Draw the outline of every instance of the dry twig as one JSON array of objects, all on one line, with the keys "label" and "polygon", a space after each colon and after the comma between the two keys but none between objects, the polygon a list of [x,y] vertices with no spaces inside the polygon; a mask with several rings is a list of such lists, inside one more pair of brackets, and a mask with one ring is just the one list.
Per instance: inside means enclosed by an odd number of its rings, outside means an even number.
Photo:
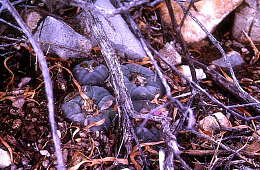
[{"label": "dry twig", "polygon": [[35,40],[32,35],[28,27],[24,22],[19,14],[13,6],[8,0],[3,0],[2,2],[3,6],[5,6],[15,19],[21,28],[24,33],[28,38],[30,42],[33,47],[35,52],[37,55],[39,63],[41,67],[44,80],[45,84],[45,90],[48,102],[49,120],[51,128],[53,139],[56,157],[57,157],[57,161],[58,165],[57,164],[57,169],[61,170],[65,169],[61,149],[60,139],[57,134],[57,129],[55,120],[54,109],[53,93],[51,80],[46,60],[42,51],[39,44]]}]

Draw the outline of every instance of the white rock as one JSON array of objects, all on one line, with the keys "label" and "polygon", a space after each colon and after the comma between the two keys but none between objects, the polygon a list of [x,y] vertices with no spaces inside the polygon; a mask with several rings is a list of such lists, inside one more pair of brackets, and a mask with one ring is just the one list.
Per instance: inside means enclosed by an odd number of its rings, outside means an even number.
[{"label": "white rock", "polygon": [[50,153],[46,150],[41,150],[39,151],[41,155],[49,157],[50,155]]},{"label": "white rock", "polygon": [[[190,11],[194,17],[196,17],[206,28],[209,32],[212,32],[219,23],[231,12],[237,7],[238,7],[243,0],[201,0],[195,3],[195,4],[197,11],[193,8]],[[190,17],[187,17],[181,29],[181,32],[185,41],[189,43],[194,43],[202,40],[202,39],[206,38],[206,35],[202,30],[198,24],[193,21]],[[174,0],[172,3],[173,7],[176,17],[177,22],[180,23],[184,15],[181,8],[180,7]],[[171,22],[166,5],[164,4],[161,8],[160,7],[161,11],[162,18],[164,22],[170,25]],[[187,8],[188,4],[189,3],[185,3],[184,4]]]},{"label": "white rock", "polygon": [[231,123],[228,119],[224,114],[220,112],[217,112],[212,115],[207,116],[201,120],[199,122],[200,129],[204,131],[204,133],[205,133],[211,136],[214,132],[215,130],[221,128],[221,127],[228,128],[232,128],[232,124]]},{"label": "white rock", "polygon": [[232,124],[231,123],[225,115],[221,112],[217,112],[213,114],[214,117],[215,115],[215,117],[218,121],[220,126],[223,127],[228,127],[228,128],[232,127]]},{"label": "white rock", "polygon": [[[181,65],[179,68],[180,71],[187,77],[191,80],[192,80],[191,70],[190,69],[188,65]],[[204,73],[203,69],[195,69],[197,79],[200,80],[204,79],[206,78],[206,74]]]},{"label": "white rock", "polygon": [[[134,35],[130,30],[127,24],[121,16],[122,15],[117,15],[113,17],[105,18],[105,17],[101,15],[97,15],[97,16],[102,23],[104,31],[108,37],[109,41],[110,39],[116,47],[117,49],[120,48],[128,51],[133,55],[128,57],[137,58],[142,58],[146,57],[146,54],[137,38]],[[110,2],[109,0],[97,0],[94,5],[100,8],[100,7],[104,9],[110,10],[114,10],[115,8]],[[85,30],[86,34],[88,32],[88,28],[86,28],[86,21],[87,21],[85,12],[82,12],[77,18],[81,21],[81,25]]]},{"label": "white rock", "polygon": [[10,156],[8,152],[0,148],[0,168],[5,168],[11,165],[11,160]]},{"label": "white rock", "polygon": [[253,42],[260,42],[260,11],[259,7],[257,10],[257,4],[260,4],[260,0],[245,0],[243,4],[237,9],[235,15],[235,19],[233,29],[232,31],[233,37],[242,42],[247,42],[248,40],[245,36],[243,32],[244,31],[249,35]]},{"label": "white rock", "polygon": [[[72,29],[72,28],[62,21],[56,19],[52,17],[48,16],[40,25],[34,36],[38,41],[42,42],[41,46],[45,52],[48,50],[52,53],[54,53],[58,55],[58,56],[62,58],[79,57],[85,57],[87,52],[89,52],[93,45],[89,39],[79,34]],[[79,51],[83,51],[84,52],[79,52]]]}]

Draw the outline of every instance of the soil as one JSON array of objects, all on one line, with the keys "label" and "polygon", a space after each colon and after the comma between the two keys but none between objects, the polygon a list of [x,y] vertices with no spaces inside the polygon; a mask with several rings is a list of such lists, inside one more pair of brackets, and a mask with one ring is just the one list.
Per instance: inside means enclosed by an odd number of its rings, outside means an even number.
[{"label": "soil", "polygon": [[[8,150],[7,146],[11,148],[9,152],[13,157],[12,169],[55,169],[56,162],[48,116],[47,104],[42,75],[34,53],[29,43],[22,41],[15,41],[16,45],[3,46],[14,42],[3,37],[23,38],[14,28],[1,24],[0,33],[1,42],[0,47],[0,109],[1,113],[0,120],[0,148]],[[141,154],[133,150],[129,158],[125,149],[122,145],[122,123],[116,120],[109,130],[104,131],[90,132],[82,126],[65,118],[61,110],[61,105],[66,95],[77,90],[69,74],[65,71],[53,66],[60,65],[72,70],[74,66],[82,61],[82,59],[73,59],[63,60],[54,55],[47,54],[47,59],[53,81],[56,119],[61,139],[64,159],[67,167],[71,167],[85,160],[89,161],[82,164],[79,169],[118,169],[126,167],[133,169],[139,167],[135,164],[140,164]],[[199,127],[199,121],[207,116],[216,112],[224,112],[234,128],[217,130],[209,136],[235,150],[242,150],[240,154],[260,165],[259,154],[260,150],[259,139],[260,120],[245,121],[231,115],[208,99],[203,94],[193,100],[192,106],[196,121],[196,129],[207,135],[207,132]],[[209,167],[213,168],[228,169],[247,167],[255,168],[246,161],[226,150],[215,145],[209,140],[201,138],[182,128],[176,135],[179,147],[182,151],[181,158],[193,169],[203,169]],[[143,34],[155,49],[159,50],[167,41],[172,40],[171,31],[162,26],[160,19],[152,16],[159,16],[158,11],[142,7],[134,9],[131,13],[141,28]],[[233,69],[242,87],[251,95],[260,100],[260,81],[260,61],[250,65],[250,60],[254,53],[250,45],[242,44],[249,52],[243,56],[246,63]],[[208,77],[199,84],[212,95],[228,106],[242,103],[231,94],[224,90]],[[216,30],[214,34],[221,43],[225,51],[233,50],[242,51],[237,46],[231,35],[230,24],[234,18],[230,16]],[[192,57],[209,66],[213,60],[221,56],[212,44],[205,40],[207,45],[203,47],[189,47]],[[140,139],[140,143],[146,143],[142,153],[148,162],[147,169],[159,169],[159,150],[166,147],[163,137],[160,144],[154,143],[148,144]],[[174,96],[189,92],[190,88],[182,79],[169,70],[164,70],[165,76],[169,82]],[[71,18],[76,12],[75,8],[64,6],[60,9],[53,13],[65,19]],[[256,116],[260,114],[247,107],[240,107],[235,110],[246,116]],[[181,118],[176,108],[170,105],[167,109],[174,120]],[[15,20],[8,16],[8,11],[3,11],[0,16],[13,24]],[[103,61],[99,50],[93,50],[93,58]],[[146,126],[161,128],[160,124],[149,120]],[[32,79],[20,88],[19,85],[26,76]],[[174,165],[178,169],[182,169],[182,165],[179,160],[175,158]],[[216,68],[221,74],[228,77],[228,73],[226,69]],[[183,104],[188,104],[191,97],[187,96],[180,100]],[[26,2],[17,7],[20,13],[25,10]],[[41,7],[39,2],[32,5],[48,12],[45,6]],[[143,121],[133,119],[132,123],[136,126]],[[158,101],[162,104],[166,102],[165,96]],[[148,67],[153,68],[151,64],[143,64]],[[102,163],[101,158],[107,158]],[[125,162],[130,162],[127,166]],[[9,144],[5,145],[3,141]]]}]

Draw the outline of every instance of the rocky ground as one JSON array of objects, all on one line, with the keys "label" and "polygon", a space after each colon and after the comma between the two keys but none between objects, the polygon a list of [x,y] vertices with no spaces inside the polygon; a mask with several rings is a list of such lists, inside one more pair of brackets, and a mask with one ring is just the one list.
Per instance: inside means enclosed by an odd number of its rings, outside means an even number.
[{"label": "rocky ground", "polygon": [[[176,169],[255,169],[259,168],[260,137],[259,110],[260,89],[259,40],[254,32],[256,28],[252,25],[251,32],[241,40],[233,26],[236,21],[237,14],[232,10],[237,9],[243,10],[240,3],[228,8],[227,16],[223,17],[211,32],[226,52],[238,82],[247,94],[241,94],[234,82],[229,66],[217,48],[208,38],[190,38],[184,34],[185,44],[191,58],[187,58],[183,44],[178,37],[178,33],[173,33],[171,24],[166,22],[162,10],[165,6],[161,3],[146,3],[130,9],[130,14],[139,28],[145,40],[159,53],[153,52],[154,57],[170,88],[170,92],[161,81],[156,67],[143,49],[141,44],[120,17],[113,20],[99,18],[104,25],[104,29],[116,50],[123,73],[125,83],[137,115],[145,115],[141,118],[134,117],[130,118],[137,140],[132,137],[130,151],[125,142],[125,124],[120,104],[115,93],[110,68],[106,66],[102,51],[88,29],[80,26],[79,17],[84,17],[81,9],[72,5],[59,3],[50,5],[49,1],[21,1],[14,6],[29,26],[32,22],[30,27],[35,37],[39,39],[46,58],[53,85],[55,114],[64,161],[67,168],[73,169],[121,169],[125,168],[134,169],[159,169],[172,163]],[[48,115],[48,109],[42,73],[37,61],[35,52],[25,36],[19,29],[15,28],[16,22],[7,9],[2,10],[2,4],[0,18],[0,60],[0,167],[7,169],[54,169],[57,164]],[[164,62],[160,55],[165,56],[172,65],[186,76],[181,76],[173,69]],[[196,70],[197,80],[192,81],[192,73]],[[174,141],[176,145],[175,150],[169,145],[169,141]],[[192,112],[182,111],[181,105],[192,110]],[[171,99],[168,93],[182,104],[177,104]],[[117,27],[110,28],[110,23],[117,22]],[[44,19],[49,27],[42,28]],[[92,64],[81,64],[86,61],[93,61]],[[189,68],[189,64],[195,66],[195,70]],[[5,24],[4,20],[15,25]],[[196,4],[199,11],[201,4]],[[170,127],[165,127],[168,122]],[[251,1],[245,1],[252,5]],[[87,103],[83,99],[85,95]],[[103,64],[102,68],[97,67]]]}]

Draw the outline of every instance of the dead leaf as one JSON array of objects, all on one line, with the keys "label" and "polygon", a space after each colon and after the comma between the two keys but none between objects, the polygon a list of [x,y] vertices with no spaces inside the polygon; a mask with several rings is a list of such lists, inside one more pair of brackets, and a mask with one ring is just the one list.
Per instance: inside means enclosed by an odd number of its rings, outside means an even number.
[{"label": "dead leaf", "polygon": [[133,63],[141,65],[144,65],[151,64],[150,58],[148,57],[146,57],[142,59],[142,61],[128,60],[127,64],[128,63]]},{"label": "dead leaf", "polygon": [[25,21],[28,26],[30,29],[31,30],[35,30],[33,29],[37,28],[37,26],[42,17],[41,14],[36,11],[30,10],[28,10],[25,15]]},{"label": "dead leaf", "polygon": [[180,54],[179,54],[175,48],[174,44],[172,43],[174,42],[169,42],[171,43],[166,43],[164,47],[165,48],[163,48],[159,51],[160,55],[164,56],[169,60],[170,64],[176,65],[181,64],[182,60],[181,62],[182,58]]},{"label": "dead leaf", "polygon": [[74,138],[76,134],[80,131],[80,128],[78,127],[75,128],[77,129],[73,132],[72,136],[72,140]]},{"label": "dead leaf", "polygon": [[132,152],[130,155],[130,159],[132,163],[133,163],[136,170],[142,170],[141,166],[139,164],[135,159],[135,157],[141,155],[141,153],[139,152]]}]

